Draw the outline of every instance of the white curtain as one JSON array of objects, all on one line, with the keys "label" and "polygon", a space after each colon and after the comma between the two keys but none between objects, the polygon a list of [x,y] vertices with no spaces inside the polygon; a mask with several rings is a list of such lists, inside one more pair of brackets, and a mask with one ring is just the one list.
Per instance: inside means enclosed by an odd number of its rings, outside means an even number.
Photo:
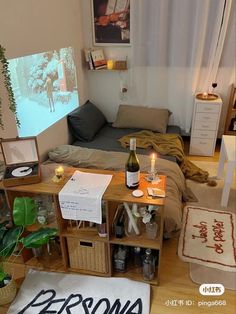
[{"label": "white curtain", "polygon": [[132,24],[134,28],[132,45],[130,78],[131,94],[132,103],[151,107],[168,108],[172,113],[169,123],[179,125],[183,131],[189,132],[191,125],[191,119],[195,92],[211,91],[211,83],[215,82],[225,38],[231,7],[232,0],[134,0],[132,10]]}]

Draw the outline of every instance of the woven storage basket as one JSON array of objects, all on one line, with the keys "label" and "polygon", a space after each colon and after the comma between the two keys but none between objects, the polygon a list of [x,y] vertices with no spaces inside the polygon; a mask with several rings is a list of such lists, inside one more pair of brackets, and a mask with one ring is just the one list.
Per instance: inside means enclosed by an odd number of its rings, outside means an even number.
[{"label": "woven storage basket", "polygon": [[16,295],[17,289],[17,288],[16,284],[14,280],[11,280],[5,287],[1,288],[0,289],[0,305],[8,304],[9,303],[13,301]]},{"label": "woven storage basket", "polygon": [[73,238],[68,237],[67,242],[69,255],[70,265],[71,268],[102,273],[108,273],[107,251],[107,247],[106,243],[99,241],[92,241]]}]

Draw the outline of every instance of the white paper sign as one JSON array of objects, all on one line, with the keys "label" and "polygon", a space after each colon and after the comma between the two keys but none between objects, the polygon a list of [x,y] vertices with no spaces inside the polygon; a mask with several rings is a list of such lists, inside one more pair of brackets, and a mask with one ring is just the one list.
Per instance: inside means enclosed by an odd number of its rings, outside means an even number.
[{"label": "white paper sign", "polygon": [[59,193],[59,201],[63,219],[79,220],[88,221],[96,223],[101,223],[102,221],[101,205],[102,197],[113,176],[111,175],[97,174],[81,172],[82,171],[76,171]]}]

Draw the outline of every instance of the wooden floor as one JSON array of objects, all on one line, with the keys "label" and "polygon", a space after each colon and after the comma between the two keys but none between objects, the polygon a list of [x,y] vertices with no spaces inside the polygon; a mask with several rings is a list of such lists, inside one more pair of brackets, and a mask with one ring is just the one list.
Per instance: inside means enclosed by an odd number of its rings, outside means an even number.
[{"label": "wooden floor", "polygon": [[[202,296],[198,290],[199,286],[191,281],[189,274],[188,263],[182,262],[178,257],[177,253],[178,239],[174,238],[168,240],[164,240],[162,254],[160,282],[160,286],[152,286],[151,291],[151,314],[199,314],[203,313],[208,314],[231,314],[235,313],[236,307],[236,302],[235,291],[226,290],[222,296],[215,297],[209,296]],[[206,157],[188,156],[188,159],[193,160],[218,161],[220,148],[220,143],[218,143],[216,149],[215,157]],[[16,272],[20,278],[23,278],[24,270],[21,265]],[[227,305],[216,306],[212,303],[215,301],[222,301]],[[185,153],[188,154],[189,141],[185,139]],[[0,308],[0,314],[4,314],[7,313],[7,306]]]}]

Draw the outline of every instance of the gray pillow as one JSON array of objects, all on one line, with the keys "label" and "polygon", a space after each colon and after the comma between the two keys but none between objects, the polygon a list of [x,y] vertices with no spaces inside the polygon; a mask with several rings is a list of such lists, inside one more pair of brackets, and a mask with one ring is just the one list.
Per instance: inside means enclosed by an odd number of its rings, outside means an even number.
[{"label": "gray pillow", "polygon": [[77,139],[83,141],[91,141],[97,133],[107,121],[104,115],[94,104],[89,101],[88,100],[85,104],[78,108],[77,108],[67,116],[68,124],[70,130],[73,136]]},{"label": "gray pillow", "polygon": [[115,122],[112,125],[113,127],[118,128],[134,128],[151,130],[157,132],[166,133],[166,130],[171,112],[167,109],[152,108],[122,104],[119,107]]}]

